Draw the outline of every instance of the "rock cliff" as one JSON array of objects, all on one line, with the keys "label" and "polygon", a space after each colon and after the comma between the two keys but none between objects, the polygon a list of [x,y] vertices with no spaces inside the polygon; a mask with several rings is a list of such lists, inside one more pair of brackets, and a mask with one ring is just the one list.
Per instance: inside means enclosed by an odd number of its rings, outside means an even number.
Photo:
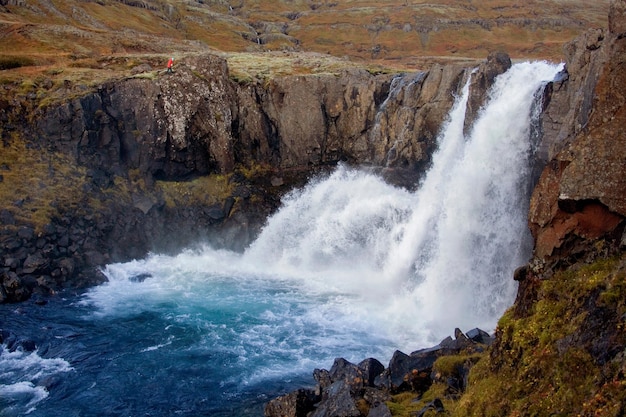
[{"label": "rock cliff", "polygon": [[610,30],[592,30],[566,46],[566,72],[562,78],[554,83],[548,91],[549,101],[543,121],[542,157],[549,161],[532,196],[529,216],[530,226],[536,241],[535,256],[543,261],[557,263],[565,258],[573,262],[599,238],[605,238],[618,243],[622,236],[626,211],[626,143],[621,127],[625,121],[624,100],[620,91],[625,84],[623,63],[626,56],[622,30],[624,18],[621,12],[622,2],[613,2],[610,16]]},{"label": "rock cliff", "polygon": [[[624,353],[626,346],[625,318],[626,224],[626,143],[623,127],[626,121],[624,90],[626,86],[626,1],[616,0],[611,3],[608,30],[591,30],[565,46],[566,68],[544,91],[542,119],[536,129],[541,139],[537,142],[536,157],[540,171],[530,204],[529,223],[535,242],[533,259],[515,272],[515,279],[520,283],[515,304],[499,321],[494,343],[482,359],[453,353],[453,357],[438,362],[425,369],[418,364],[407,367],[398,382],[427,381],[418,387],[404,387],[414,395],[413,404],[400,409],[398,403],[412,395],[392,397],[394,390],[378,387],[383,393],[368,399],[367,393],[352,391],[346,400],[344,392],[323,388],[329,384],[314,373],[322,396],[309,400],[308,406],[316,416],[347,415],[393,415],[387,405],[401,415],[424,415],[431,410],[458,416],[511,415],[624,415],[626,363]],[[292,394],[272,400],[266,408],[266,416],[297,415],[307,406],[289,408],[297,396]],[[436,376],[449,363],[456,363],[456,372],[463,368],[464,384],[455,385],[449,381],[438,382]],[[482,68],[471,85],[486,85],[493,76]],[[480,105],[481,95],[472,92],[468,106],[468,118]],[[488,61],[497,62],[496,66],[506,67],[506,61],[493,54]],[[383,375],[397,365],[398,355],[394,355]]]},{"label": "rock cliff", "polygon": [[178,63],[175,74],[158,75],[153,79],[139,77],[105,83],[96,91],[79,98],[43,109],[36,116],[36,135],[48,146],[73,155],[80,164],[115,175],[135,168],[154,178],[173,180],[212,173],[229,173],[238,164],[264,163],[279,169],[307,169],[311,166],[345,161],[384,166],[411,166],[428,161],[440,123],[451,106],[465,69],[461,66],[435,66],[432,70],[417,74],[373,75],[363,70],[347,71],[343,73],[277,77],[265,83],[236,84],[230,80],[225,61],[216,56],[207,55],[199,57],[189,57]]},{"label": "rock cliff", "polygon": [[[55,196],[49,220],[19,221],[21,202],[10,203],[3,212],[10,220],[2,232],[3,287],[2,300],[15,301],[27,298],[32,291],[46,291],[80,282],[89,285],[97,274],[83,272],[103,264],[143,256],[149,251],[171,250],[209,239],[213,244],[241,250],[254,238],[267,215],[277,207],[280,195],[318,170],[342,162],[379,167],[390,181],[408,187],[414,186],[429,163],[439,129],[469,71],[461,65],[436,66],[420,73],[372,74],[363,70],[349,70],[340,73],[284,76],[262,81],[237,83],[230,76],[226,61],[216,55],[201,55],[180,59],[173,74],[139,70],[129,78],[105,82],[90,91],[67,84],[65,98],[40,102],[36,96],[4,103],[0,116],[8,123],[1,133],[6,147],[22,143],[25,152],[36,148],[39,160],[48,160],[40,175],[57,178],[70,166],[77,166],[73,177],[81,177],[74,188],[64,187],[71,203],[62,205]],[[194,183],[221,176],[228,179],[222,189],[202,190],[207,196],[200,199]],[[30,204],[38,198],[32,188],[22,200]],[[32,231],[15,240],[15,231],[22,226]],[[42,261],[34,268],[25,262],[33,256]],[[476,96],[483,95],[485,86],[476,86]],[[483,70],[495,73],[490,64]],[[46,187],[47,177],[37,186]],[[43,210],[33,206],[34,214]]]}]

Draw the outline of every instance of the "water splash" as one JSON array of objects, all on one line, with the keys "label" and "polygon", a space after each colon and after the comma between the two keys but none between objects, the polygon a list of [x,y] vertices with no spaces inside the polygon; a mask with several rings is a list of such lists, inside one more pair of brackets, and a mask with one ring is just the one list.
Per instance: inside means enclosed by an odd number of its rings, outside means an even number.
[{"label": "water splash", "polygon": [[39,381],[53,375],[68,372],[73,369],[68,362],[60,358],[43,358],[36,352],[25,352],[21,349],[11,350],[5,345],[0,345],[0,415],[7,416],[15,416],[29,414],[36,410],[37,404],[46,399],[49,394],[45,386],[39,385]]},{"label": "water splash", "polygon": [[[526,223],[530,170],[531,143],[530,139],[531,109],[535,91],[559,72],[559,66],[541,62],[516,64],[506,73],[498,77],[487,102],[467,137],[462,134],[468,91],[467,84],[452,110],[440,136],[432,167],[415,193],[389,186],[376,176],[366,172],[340,167],[332,174],[288,195],[279,211],[269,219],[259,237],[243,255],[207,248],[199,253],[186,252],[176,257],[155,257],[127,264],[109,266],[107,270],[111,282],[90,292],[90,301],[99,306],[102,314],[148,309],[155,305],[173,303],[183,310],[223,296],[206,288],[226,289],[230,284],[247,297],[235,297],[235,304],[221,307],[237,310],[256,305],[255,292],[272,287],[282,297],[301,321],[303,331],[317,320],[339,333],[343,331],[359,334],[373,332],[397,348],[409,350],[438,342],[456,327],[467,329],[478,326],[488,331],[493,330],[497,319],[513,301],[516,286],[511,277],[515,268],[526,261],[530,253],[530,241]],[[129,276],[150,271],[154,278],[141,283],[130,283]],[[265,310],[259,306],[258,313],[266,318],[277,314],[268,301]]]},{"label": "water splash", "polygon": [[496,80],[488,101],[467,137],[463,136],[463,123],[469,86],[465,86],[451,113],[439,139],[439,148],[433,158],[433,165],[417,192],[410,194],[384,184],[374,176],[341,168],[328,179],[310,185],[299,193],[291,195],[243,258],[266,269],[299,277],[306,286],[352,292],[365,299],[374,298],[377,302],[367,307],[379,312],[380,325],[398,335],[404,344],[417,341],[436,342],[455,327],[468,328],[479,326],[492,331],[497,319],[512,302],[516,290],[512,275],[515,268],[526,261],[530,253],[530,238],[526,224],[531,147],[529,126],[535,91],[554,77],[560,67],[544,63],[521,63]]}]

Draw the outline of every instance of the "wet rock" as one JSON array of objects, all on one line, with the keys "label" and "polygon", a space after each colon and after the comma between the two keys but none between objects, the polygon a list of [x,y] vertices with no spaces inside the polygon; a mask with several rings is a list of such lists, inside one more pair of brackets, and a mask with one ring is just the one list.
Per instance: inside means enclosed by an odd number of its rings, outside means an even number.
[{"label": "wet rock", "polygon": [[0,333],[0,343],[4,344],[6,348],[9,352],[14,352],[18,350],[25,352],[34,352],[37,348],[36,344],[34,341],[27,339],[22,339],[16,335],[11,332],[3,329]]},{"label": "wet rock", "polygon": [[312,390],[304,389],[300,389],[296,391],[274,399],[267,404],[264,409],[264,417],[306,417],[310,412],[314,410],[314,404],[320,399]]},{"label": "wet rock", "polygon": [[[369,358],[356,365],[342,358],[336,358],[330,371],[318,368],[312,373],[318,384],[316,393],[320,396],[315,404],[315,411],[308,417],[353,416],[390,416],[390,411],[384,403],[391,400],[391,395],[409,390],[419,395],[428,390],[435,380],[448,384],[449,396],[457,395],[466,388],[469,371],[478,359],[473,357],[461,362],[459,368],[449,375],[443,375],[433,372],[433,365],[440,356],[479,351],[482,347],[482,338],[489,338],[488,334],[477,328],[469,332],[472,337],[467,337],[460,329],[455,329],[455,338],[446,338],[439,345],[413,352],[409,355],[396,351],[390,361],[387,370],[377,359]],[[430,410],[443,413],[441,402],[433,402],[424,407],[424,412]]]},{"label": "wet rock", "polygon": [[2,298],[2,302],[17,302],[27,300],[30,296],[32,292],[31,290],[14,271],[0,272],[0,287],[1,291],[0,298]]},{"label": "wet rock", "polygon": [[437,398],[431,402],[429,403],[420,410],[417,412],[416,417],[422,417],[428,412],[432,410],[433,411],[437,414],[441,413],[445,413],[445,409],[441,400]]},{"label": "wet rock", "polygon": [[152,278],[152,274],[148,273],[139,273],[141,274],[134,275],[130,277],[129,276],[129,281],[139,283],[144,281],[149,278]]},{"label": "wet rock", "polygon": [[392,393],[396,393],[411,389],[411,386],[424,385],[431,385],[427,382],[424,384],[422,380],[429,375],[433,364],[438,356],[438,348],[434,349],[427,349],[415,352],[410,355],[408,355],[400,351],[395,351],[390,361],[387,369],[375,379],[375,385],[385,389]]},{"label": "wet rock", "polygon": [[480,344],[490,345],[493,342],[494,338],[484,331],[478,328],[474,328],[466,332],[467,337],[473,341]]},{"label": "wet rock", "polygon": [[361,373],[363,381],[366,386],[374,386],[374,382],[377,376],[379,376],[385,369],[384,365],[381,362],[374,358],[368,358],[359,363],[358,367]]},{"label": "wet rock", "polygon": [[464,124],[464,132],[467,134],[474,122],[480,110],[485,103],[488,97],[488,92],[494,83],[497,76],[507,71],[512,65],[510,57],[505,52],[497,51],[489,54],[486,61],[480,65],[476,73],[471,76],[470,90],[468,99]]},{"label": "wet rock", "polygon": [[370,408],[369,412],[366,417],[392,417],[391,411],[390,410],[386,404],[382,403],[380,404],[379,404],[374,407]]},{"label": "wet rock", "polygon": [[453,104],[454,97],[462,86],[465,70],[462,66],[448,65],[444,66],[434,65],[429,71],[397,75],[391,79],[386,96],[381,102],[367,137],[370,144],[358,148],[369,152],[372,156],[355,154],[359,161],[369,162],[384,167],[403,168],[415,171],[419,174],[430,162],[430,157],[436,146],[436,138],[440,130],[441,124]]},{"label": "wet rock", "polygon": [[350,417],[361,417],[361,412],[357,406],[355,398],[351,394],[351,387],[345,380],[340,380],[333,383],[325,389],[322,395],[323,401],[318,404],[317,407],[310,417],[331,417],[335,416]]},{"label": "wet rock", "polygon": [[39,251],[34,254],[27,257],[22,267],[23,269],[23,273],[27,274],[31,274],[35,272],[42,272],[47,271],[50,262],[48,258],[44,257],[42,253]]}]

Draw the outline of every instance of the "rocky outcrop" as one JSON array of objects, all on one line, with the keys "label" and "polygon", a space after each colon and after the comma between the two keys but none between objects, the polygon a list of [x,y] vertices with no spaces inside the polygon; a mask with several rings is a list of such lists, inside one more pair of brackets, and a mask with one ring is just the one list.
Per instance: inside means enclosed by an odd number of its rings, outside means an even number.
[{"label": "rocky outcrop", "polygon": [[478,115],[480,110],[488,98],[485,92],[489,90],[494,83],[497,76],[507,71],[512,65],[510,57],[504,52],[499,51],[489,54],[486,61],[479,66],[471,79],[469,94],[464,125],[464,132],[467,134]]},{"label": "rocky outcrop", "polygon": [[366,140],[374,146],[371,162],[377,165],[395,167],[410,167],[420,171],[426,166],[436,145],[436,138],[441,125],[453,103],[455,94],[459,92],[466,75],[466,69],[460,66],[444,66],[436,65],[428,72],[393,77],[388,96],[382,103]]},{"label": "rocky outcrop", "polygon": [[621,92],[626,83],[623,63],[626,58],[626,44],[620,28],[624,25],[623,1],[615,1],[611,6],[610,31],[592,30],[567,46],[567,76],[554,83],[548,91],[550,102],[546,109],[543,126],[544,138],[544,154],[550,159],[532,196],[529,217],[531,228],[536,241],[535,256],[549,263],[573,262],[590,248],[597,239],[606,238],[614,248],[618,247],[623,233],[626,210],[626,142],[622,127],[626,121],[626,101]]},{"label": "rocky outcrop", "polygon": [[[436,145],[436,137],[467,71],[461,65],[437,66],[423,73],[374,75],[362,70],[347,71],[337,75],[325,74],[279,77],[264,83],[239,84],[230,79],[226,61],[214,55],[184,57],[172,74],[146,70],[126,79],[106,82],[96,89],[64,102],[43,106],[28,102],[22,108],[34,109],[33,114],[8,104],[0,109],[0,117],[7,122],[2,132],[5,141],[10,141],[9,124],[29,126],[24,133],[37,148],[70,156],[76,163],[87,168],[85,183],[81,191],[92,204],[85,204],[76,212],[63,212],[35,234],[17,241],[12,237],[18,225],[9,210],[4,213],[14,221],[6,223],[0,237],[2,278],[0,282],[1,301],[21,301],[34,292],[51,292],[69,285],[86,285],[83,272],[104,264],[143,256],[149,251],[172,251],[201,240],[240,251],[254,238],[268,215],[278,206],[280,194],[304,180],[310,172],[341,161],[383,167],[389,181],[409,187],[417,183]],[[230,174],[233,191],[208,207],[193,201],[171,205],[155,182],[185,181],[212,174]],[[237,170],[264,167],[252,180]],[[35,120],[32,128],[25,120]],[[68,85],[67,92],[78,93]]]},{"label": "rocky outcrop", "polygon": [[157,75],[154,80],[139,76],[127,80],[105,83],[95,93],[46,109],[37,118],[37,135],[53,148],[72,154],[82,165],[120,175],[131,169],[138,169],[148,177],[171,180],[206,174],[231,172],[235,165],[269,164],[278,169],[302,169],[342,161],[385,166],[405,166],[422,165],[428,161],[441,123],[451,106],[464,70],[461,66],[434,67],[431,71],[417,74],[373,75],[363,70],[347,71],[339,75],[324,74],[278,77],[264,84],[254,83],[239,85],[230,81],[225,61],[215,56],[186,58],[177,64],[176,74]]},{"label": "rocky outcrop", "polygon": [[49,107],[35,117],[38,135],[51,148],[74,156],[78,163],[114,175],[123,175],[134,168],[150,178],[177,179],[214,172],[231,172],[234,165],[232,126],[236,108],[236,93],[229,78],[225,61],[211,55],[200,58],[188,58],[184,65],[179,65],[176,73],[159,76],[154,80],[140,77],[105,83],[95,92],[59,105]]},{"label": "rocky outcrop", "polygon": [[[319,417],[348,416],[359,417],[392,416],[386,402],[391,400],[393,394],[404,392],[412,392],[418,399],[436,380],[449,388],[447,395],[457,395],[464,391],[469,370],[475,362],[464,357],[451,373],[435,369],[434,365],[437,359],[445,356],[483,352],[493,340],[487,333],[479,329],[470,330],[466,335],[459,329],[455,329],[455,338],[448,337],[436,346],[406,354],[396,350],[386,368],[377,359],[369,358],[354,364],[342,358],[336,358],[330,370],[317,369],[312,373],[317,384],[314,389],[301,389],[273,399],[265,406],[265,417],[298,417],[302,416]],[[444,411],[441,400],[437,399],[425,405],[422,415],[431,409]]]}]

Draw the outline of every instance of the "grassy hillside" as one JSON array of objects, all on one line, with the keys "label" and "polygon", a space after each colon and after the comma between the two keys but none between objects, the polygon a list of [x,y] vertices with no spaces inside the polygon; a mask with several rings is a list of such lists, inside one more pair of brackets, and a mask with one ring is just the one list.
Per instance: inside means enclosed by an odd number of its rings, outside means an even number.
[{"label": "grassy hillside", "polygon": [[[513,306],[499,321],[497,342],[487,351],[480,354],[463,354],[441,357],[435,362],[433,374],[438,375],[438,380],[418,399],[414,393],[408,392],[396,395],[388,404],[394,416],[403,417],[414,416],[435,398],[442,399],[447,415],[459,417],[542,416],[616,417],[624,415],[626,403],[626,365],[623,348],[626,338],[626,253],[562,271],[548,279],[535,281],[537,296],[528,312],[521,314]],[[446,384],[448,378],[459,378],[464,367],[470,368],[467,391],[461,393]],[[435,411],[428,411],[424,416],[436,415]],[[606,242],[598,241],[598,247]]]},{"label": "grassy hillside", "polygon": [[[523,2],[512,0],[441,0],[437,1],[415,0],[347,0],[339,1],[317,0],[100,0],[89,1],[69,0],[1,0],[0,5],[0,70],[0,80],[11,80],[10,67],[22,67],[21,74],[41,73],[59,67],[68,72],[77,73],[84,69],[93,72],[127,71],[139,61],[163,67],[166,57],[210,50],[225,52],[303,51],[323,53],[359,62],[365,61],[393,67],[412,68],[434,61],[448,59],[484,58],[491,49],[506,49],[513,58],[540,58],[560,60],[561,46],[588,27],[606,27],[609,0],[584,1],[580,0],[531,0]],[[136,57],[124,60],[118,57]]]}]

